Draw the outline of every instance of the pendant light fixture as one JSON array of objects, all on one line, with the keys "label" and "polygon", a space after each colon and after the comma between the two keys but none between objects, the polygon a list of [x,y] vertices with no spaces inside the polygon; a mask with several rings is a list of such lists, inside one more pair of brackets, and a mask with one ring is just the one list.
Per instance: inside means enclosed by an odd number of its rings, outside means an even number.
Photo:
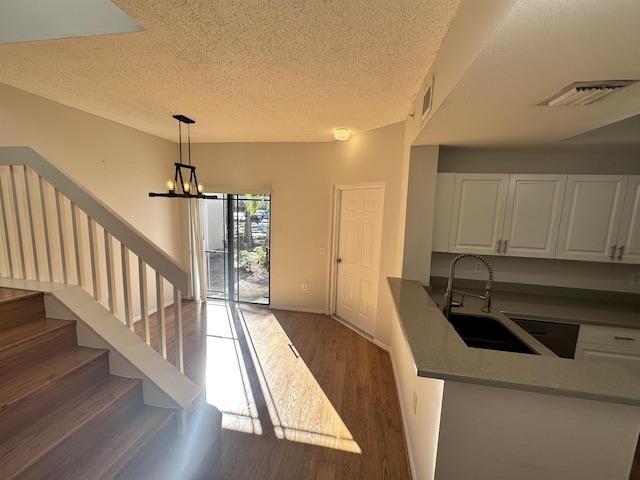
[{"label": "pendant light fixture", "polygon": [[[190,146],[190,125],[195,123],[195,121],[183,115],[172,115],[179,122],[179,162],[174,163],[175,167],[175,172],[174,179],[166,182],[167,189],[167,193],[158,193],[150,192],[148,196],[153,197],[186,198],[218,199],[216,195],[206,195],[202,193],[203,189],[202,185],[198,183],[196,175],[196,167],[191,165]],[[182,163],[182,124],[187,124],[188,147],[187,154],[188,160],[188,164]],[[188,177],[183,176],[183,171],[188,172]]]}]

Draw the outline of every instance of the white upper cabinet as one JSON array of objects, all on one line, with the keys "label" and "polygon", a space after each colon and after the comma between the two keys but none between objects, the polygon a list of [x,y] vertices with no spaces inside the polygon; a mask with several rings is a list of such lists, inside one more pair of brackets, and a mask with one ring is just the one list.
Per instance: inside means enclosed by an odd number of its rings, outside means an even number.
[{"label": "white upper cabinet", "polygon": [[640,175],[629,177],[626,196],[623,208],[620,226],[617,239],[617,249],[616,260],[625,263],[640,263]]},{"label": "white upper cabinet", "polygon": [[566,175],[490,174],[457,174],[456,177],[449,245],[449,252],[472,252],[490,255],[502,255],[545,258],[554,258],[566,179]]},{"label": "white upper cabinet", "polygon": [[512,256],[544,258],[553,258],[555,254],[567,176],[563,175],[543,175],[511,174],[502,239],[501,253]]},{"label": "white upper cabinet", "polygon": [[[565,259],[597,261],[613,261],[619,253],[617,249],[617,241],[629,177],[625,175],[570,175],[568,179],[556,254],[556,258]],[[632,250],[638,248],[636,237],[635,244],[630,246]]]},{"label": "white upper cabinet", "polygon": [[504,221],[509,178],[509,174],[456,174],[450,235],[449,240],[449,252],[473,252],[481,254],[496,254],[498,242],[501,238]]}]

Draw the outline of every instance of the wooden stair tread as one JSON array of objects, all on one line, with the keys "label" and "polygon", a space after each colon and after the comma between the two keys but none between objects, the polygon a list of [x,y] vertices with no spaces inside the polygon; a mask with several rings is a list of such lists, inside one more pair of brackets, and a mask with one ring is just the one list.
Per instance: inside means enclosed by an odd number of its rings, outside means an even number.
[{"label": "wooden stair tread", "polygon": [[31,338],[44,336],[53,331],[71,326],[75,326],[75,322],[71,320],[61,320],[44,318],[44,319],[35,320],[12,328],[4,331],[0,332],[0,353],[5,350],[25,342]]},{"label": "wooden stair tread", "polygon": [[92,422],[90,434],[72,436],[59,445],[39,462],[19,477],[22,480],[39,480],[43,478],[64,478],[69,480],[102,479],[118,478],[118,472],[134,458],[141,451],[146,448],[149,441],[166,430],[168,434],[176,430],[175,414],[173,410],[144,406],[134,415],[125,415],[119,412],[116,418],[103,415]]},{"label": "wooden stair tread", "polygon": [[59,406],[52,405],[50,411],[39,418],[33,418],[30,424],[0,445],[0,470],[3,474],[3,478],[10,478],[32,465],[58,445],[81,428],[111,408],[116,409],[118,404],[135,399],[141,403],[140,380],[131,379],[109,375],[88,388],[80,394],[70,398]]},{"label": "wooden stair tread", "polygon": [[28,292],[24,293],[13,293],[5,296],[4,300],[0,302],[0,332],[31,321],[45,318],[45,312],[44,297],[41,292]]},{"label": "wooden stair tread", "polygon": [[42,295],[42,292],[22,290],[9,288],[0,287],[0,304],[18,300],[24,298]]},{"label": "wooden stair tread", "polygon": [[31,393],[51,383],[91,362],[102,358],[107,358],[108,350],[102,349],[94,349],[82,347],[75,347],[64,350],[51,358],[43,358],[37,363],[23,370],[11,369],[0,372],[0,410],[22,399]]}]

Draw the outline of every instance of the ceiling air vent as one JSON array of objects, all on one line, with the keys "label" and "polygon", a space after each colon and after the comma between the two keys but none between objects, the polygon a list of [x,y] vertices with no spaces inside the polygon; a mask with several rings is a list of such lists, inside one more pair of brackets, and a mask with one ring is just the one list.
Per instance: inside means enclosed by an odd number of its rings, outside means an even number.
[{"label": "ceiling air vent", "polygon": [[613,93],[638,81],[639,80],[622,80],[618,81],[579,82],[569,85],[548,99],[537,105],[546,105],[554,107],[560,106],[589,105]]}]

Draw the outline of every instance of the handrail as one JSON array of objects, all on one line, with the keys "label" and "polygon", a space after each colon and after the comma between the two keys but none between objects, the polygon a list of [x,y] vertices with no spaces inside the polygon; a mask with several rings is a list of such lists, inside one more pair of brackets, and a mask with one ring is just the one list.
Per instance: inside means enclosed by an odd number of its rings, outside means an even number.
[{"label": "handrail", "polygon": [[55,188],[60,191],[76,205],[82,205],[82,209],[92,218],[147,264],[151,266],[167,280],[183,292],[188,292],[189,274],[169,256],[145,236],[130,225],[127,221],[73,180],[60,169],[45,159],[30,147],[0,147],[0,165],[24,165],[29,167],[50,183]]},{"label": "handrail", "polygon": [[[142,335],[146,343],[150,345],[148,286],[155,288],[156,298],[158,351],[167,360],[167,345],[164,282],[168,282],[173,288],[175,364],[180,371],[184,371],[181,303],[182,293],[188,290],[189,274],[168,255],[105,204],[30,147],[0,147],[0,167],[8,168],[9,173],[5,186],[0,180],[0,215],[4,232],[4,241],[9,262],[7,266],[9,277],[26,280],[31,279],[54,282],[51,251],[52,245],[60,247],[60,256],[56,264],[61,272],[56,281],[66,284],[77,284],[89,291],[97,302],[102,303],[114,316],[118,317],[118,298],[121,293],[125,317],[119,319],[134,331],[132,280],[130,253],[137,257]],[[67,251],[75,257],[75,277],[68,276],[65,256]],[[120,244],[121,266],[115,260],[114,237]],[[147,266],[155,272],[155,283],[147,284]],[[45,191],[54,193],[55,202],[47,207]],[[41,214],[44,225],[37,227],[33,218]],[[57,231],[49,225],[49,218],[57,220]],[[30,185],[36,182],[35,175],[39,186],[32,191]],[[54,242],[50,242],[49,233],[58,238]],[[17,256],[19,265],[14,269],[14,260]],[[122,282],[115,280],[118,274],[122,275]],[[86,216],[86,229],[81,225]],[[41,260],[46,255],[46,266]],[[33,199],[39,194],[39,203]],[[101,230],[105,237],[101,241]]]}]

